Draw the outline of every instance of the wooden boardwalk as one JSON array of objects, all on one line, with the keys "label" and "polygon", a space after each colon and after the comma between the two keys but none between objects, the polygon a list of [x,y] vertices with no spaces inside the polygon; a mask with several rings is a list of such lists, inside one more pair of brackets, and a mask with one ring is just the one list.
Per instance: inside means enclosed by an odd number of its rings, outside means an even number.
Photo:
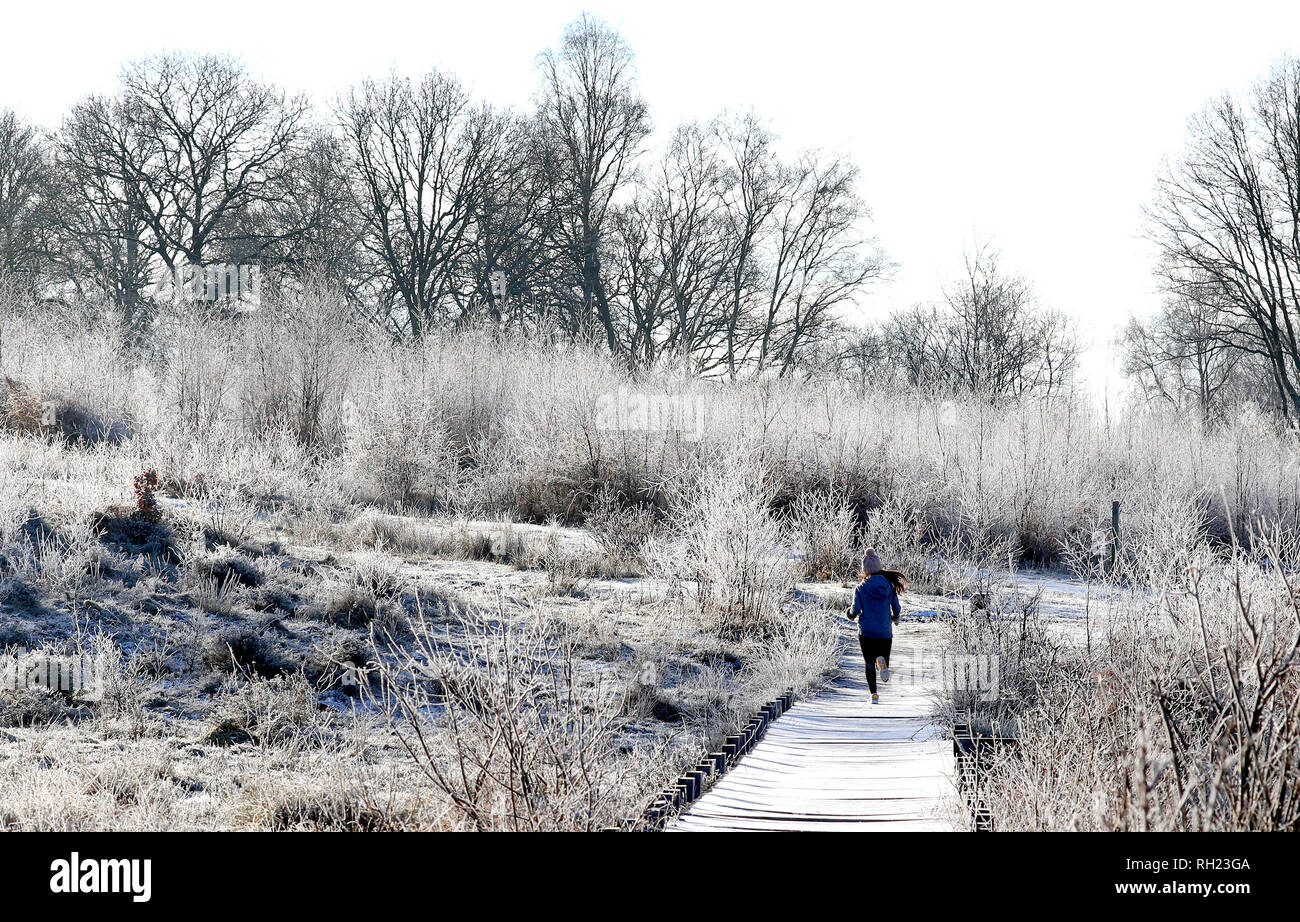
[{"label": "wooden boardwalk", "polygon": [[860,654],[855,648],[841,660],[841,674],[831,687],[813,698],[800,702],[770,725],[765,736],[739,763],[668,827],[668,831],[936,831],[954,829],[946,810],[954,793],[952,744],[930,720],[938,684],[938,625],[906,622],[895,628],[891,683],[880,685],[881,704],[872,706]]}]

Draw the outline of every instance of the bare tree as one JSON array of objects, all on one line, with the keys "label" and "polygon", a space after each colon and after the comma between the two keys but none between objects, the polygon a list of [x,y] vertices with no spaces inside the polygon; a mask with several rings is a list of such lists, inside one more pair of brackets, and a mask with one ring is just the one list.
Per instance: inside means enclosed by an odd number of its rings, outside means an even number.
[{"label": "bare tree", "polygon": [[779,175],[780,200],[775,208],[764,276],[755,361],[758,370],[775,369],[784,376],[796,367],[802,349],[817,342],[833,324],[836,309],[851,302],[866,283],[885,274],[887,263],[861,236],[861,226],[868,214],[855,189],[857,168],[838,160],[823,162],[813,154],[806,154]]},{"label": "bare tree", "polygon": [[948,371],[951,366],[950,354],[953,343],[949,331],[949,319],[935,304],[916,304],[891,316],[882,327],[881,336],[885,351],[905,383],[913,387],[933,391],[950,391],[952,387]]},{"label": "bare tree", "polygon": [[332,280],[354,304],[363,298],[362,287],[367,278],[367,264],[361,242],[362,219],[352,198],[345,140],[322,128],[314,127],[307,129],[286,156],[285,168],[277,174],[275,191],[261,207],[247,210],[238,217],[243,226],[242,238],[257,241],[262,258],[290,274],[300,283],[308,280],[315,287],[324,279]]},{"label": "bare tree", "polygon": [[658,228],[662,220],[658,210],[658,204],[651,195],[641,192],[626,206],[617,210],[612,221],[616,243],[611,261],[616,268],[618,290],[623,308],[619,334],[624,341],[627,354],[633,363],[649,366],[657,360],[664,335],[662,331],[670,315],[670,291],[667,278],[662,266],[657,241]]},{"label": "bare tree", "polygon": [[[529,118],[512,115],[500,118],[499,137],[485,161],[485,185],[475,210],[466,275],[474,284],[464,292],[460,306],[463,317],[472,319],[480,312],[491,321],[533,331],[550,323],[554,307],[571,298],[572,286],[566,286],[565,262],[551,244],[555,215],[554,202],[548,190],[538,126]],[[498,290],[491,282],[497,272],[504,281],[504,290]]]},{"label": "bare tree", "polygon": [[1267,373],[1262,361],[1234,344],[1225,334],[1218,309],[1193,300],[1171,298],[1153,318],[1147,320],[1131,319],[1121,338],[1125,372],[1136,384],[1145,397],[1165,401],[1177,407],[1195,409],[1207,422],[1222,419],[1236,406],[1251,399],[1264,403],[1268,399]]},{"label": "bare tree", "polygon": [[1055,312],[1036,309],[1032,292],[1024,277],[1001,272],[998,253],[985,245],[967,255],[963,280],[944,294],[952,323],[951,372],[963,389],[996,397],[1037,391],[1050,393],[1059,389],[1073,368],[1074,352],[1063,317]]},{"label": "bare tree", "polygon": [[698,371],[711,371],[725,363],[726,310],[734,249],[723,195],[733,179],[718,151],[716,136],[711,126],[690,122],[676,129],[664,157],[616,222],[621,238],[620,303],[626,303],[628,315],[619,326],[630,337],[623,348],[634,360],[649,364],[662,353],[671,353],[692,365]]},{"label": "bare tree", "polygon": [[1000,269],[998,253],[985,244],[966,254],[962,279],[944,291],[943,304],[918,306],[889,320],[884,335],[911,385],[930,391],[971,393],[994,399],[1031,394],[1052,395],[1068,387],[1076,370],[1079,348],[1072,326],[1064,315],[1038,306],[1027,280]]},{"label": "bare tree", "polygon": [[573,334],[593,332],[603,336],[612,352],[622,352],[602,257],[609,243],[608,231],[616,195],[630,176],[638,152],[650,129],[646,104],[634,85],[633,54],[622,37],[605,24],[585,15],[568,28],[558,51],[546,51],[541,59],[543,85],[538,100],[538,123],[542,145],[542,165],[554,207],[553,246],[570,267],[581,298],[569,310],[568,325]]},{"label": "bare tree", "polygon": [[356,188],[355,199],[364,224],[364,245],[377,262],[387,297],[398,308],[389,317],[394,326],[420,338],[438,322],[459,319],[460,291],[467,283],[463,274],[471,250],[477,212],[487,196],[491,165],[504,130],[503,120],[488,109],[474,106],[457,80],[435,70],[416,84],[396,75],[381,83],[367,81],[352,91],[340,107],[339,116],[347,141]]},{"label": "bare tree", "polygon": [[830,355],[826,347],[839,335],[843,308],[888,267],[881,253],[860,233],[868,213],[855,191],[856,173],[850,165],[805,154],[792,165],[783,165],[771,151],[772,136],[752,117],[682,125],[675,132],[661,161],[638,177],[631,200],[616,210],[615,282],[611,297],[611,314],[624,354],[642,364],[670,354],[700,373],[723,373],[733,377],[745,370],[788,374],[801,364],[825,365]]},{"label": "bare tree", "polygon": [[1248,108],[1226,94],[1191,121],[1189,147],[1184,157],[1160,177],[1156,202],[1150,210],[1152,236],[1163,254],[1161,275],[1173,296],[1206,307],[1205,317],[1219,343],[1264,359],[1280,411],[1287,415],[1300,411],[1300,340],[1296,332],[1300,274],[1300,59],[1286,58],[1258,85]]},{"label": "bare tree", "polygon": [[46,267],[51,205],[54,189],[51,159],[45,145],[33,127],[24,123],[11,111],[0,111],[0,276],[29,289],[37,286]]},{"label": "bare tree", "polygon": [[84,114],[100,119],[108,160],[100,166],[132,187],[136,207],[151,234],[145,242],[170,266],[181,260],[199,265],[213,252],[237,244],[246,250],[257,245],[241,235],[232,234],[234,219],[243,211],[266,201],[296,137],[307,105],[303,99],[287,99],[281,91],[252,79],[237,61],[223,56],[162,55],[128,66],[122,77],[122,94],[116,101],[101,107],[91,101]]},{"label": "bare tree", "polygon": [[770,219],[781,201],[780,190],[781,167],[772,148],[775,138],[752,113],[736,119],[720,118],[716,129],[730,162],[732,178],[723,196],[733,250],[730,261],[725,322],[726,363],[729,375],[735,378],[745,358],[749,305],[761,289],[760,250]]},{"label": "bare tree", "polygon": [[95,280],[129,310],[140,306],[153,260],[168,269],[218,259],[245,261],[257,257],[286,237],[301,232],[254,219],[253,212],[276,205],[284,188],[283,175],[308,105],[252,78],[236,60],[221,56],[167,54],[130,64],[122,73],[120,93],[113,97],[90,97],[72,109],[59,136],[58,159],[70,189],[61,209],[65,256],[75,275]]},{"label": "bare tree", "polygon": [[65,120],[57,140],[57,211],[52,248],[63,282],[82,299],[102,296],[122,310],[129,324],[138,327],[147,322],[146,302],[151,279],[160,263],[154,249],[142,243],[150,234],[140,202],[141,193],[132,176],[115,166],[122,150],[137,143],[125,131],[118,104],[104,98],[92,98],[75,107]]},{"label": "bare tree", "polygon": [[898,370],[895,356],[890,354],[882,329],[879,325],[858,326],[845,321],[836,323],[834,330],[830,331],[816,343],[806,348],[799,364],[799,372],[813,379],[824,380],[834,379],[849,385],[858,395],[864,395],[874,387],[897,384],[903,379]]}]

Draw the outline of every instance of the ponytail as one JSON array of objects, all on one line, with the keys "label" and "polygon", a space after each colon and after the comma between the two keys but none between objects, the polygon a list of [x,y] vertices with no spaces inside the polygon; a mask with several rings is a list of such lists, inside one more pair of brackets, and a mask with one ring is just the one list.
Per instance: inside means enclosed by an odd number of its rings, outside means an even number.
[{"label": "ponytail", "polygon": [[906,576],[901,571],[893,570],[883,570],[882,575],[891,583],[898,594],[902,594],[908,589],[908,581]]}]

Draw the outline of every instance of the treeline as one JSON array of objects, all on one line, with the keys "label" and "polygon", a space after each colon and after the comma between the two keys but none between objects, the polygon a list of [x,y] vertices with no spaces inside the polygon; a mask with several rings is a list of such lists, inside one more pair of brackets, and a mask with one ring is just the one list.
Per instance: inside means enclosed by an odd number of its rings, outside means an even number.
[{"label": "treeline", "polygon": [[935,302],[919,304],[890,316],[884,323],[855,333],[833,353],[840,372],[864,386],[870,381],[895,382],[929,395],[975,395],[995,401],[1031,395],[1051,396],[1062,393],[1074,383],[1081,349],[1074,325],[1063,313],[1040,306],[1027,279],[1002,269],[998,252],[985,243],[968,252],[959,280],[949,285]]},{"label": "treeline", "polygon": [[[1080,347],[1068,318],[1039,306],[1026,279],[1003,269],[991,247],[967,253],[963,273],[936,299],[864,327],[852,311],[869,285],[888,276],[890,263],[866,230],[869,216],[852,162],[812,151],[783,155],[768,125],[752,112],[679,125],[652,151],[650,111],[638,88],[631,49],[609,26],[585,16],[569,26],[558,47],[540,55],[538,89],[527,111],[503,110],[473,99],[453,76],[441,72],[364,81],[324,108],[264,83],[231,57],[165,54],[127,65],[113,94],[82,99],[47,136],[9,112],[0,112],[0,299],[110,305],[143,338],[171,302],[157,284],[196,264],[274,266],[276,278],[320,278],[344,294],[355,311],[403,339],[484,324],[601,343],[630,368],[673,362],[698,375],[829,373],[852,380],[896,383],[933,393],[972,393],[994,398],[1059,392],[1073,383]],[[1162,173],[1147,232],[1159,247],[1166,304],[1155,315],[1133,320],[1121,338],[1123,366],[1142,394],[1220,420],[1250,401],[1292,416],[1300,412],[1300,61],[1286,58],[1243,101],[1225,94],[1192,121],[1186,154]]]},{"label": "treeline", "polygon": [[788,374],[815,369],[944,389],[1051,390],[1069,378],[1074,346],[1062,320],[1037,310],[1022,279],[1004,276],[986,251],[969,260],[970,290],[865,334],[851,311],[868,285],[889,275],[889,261],[869,233],[854,163],[812,151],[783,156],[771,129],[753,112],[680,125],[652,153],[650,111],[637,86],[632,51],[610,27],[584,15],[539,60],[539,85],[528,111],[505,110],[477,101],[447,72],[364,81],[323,109],[258,80],[233,58],[172,53],[127,65],[114,94],[81,100],[48,137],[10,114],[0,114],[0,281],[26,299],[111,305],[143,336],[171,301],[156,285],[197,264],[274,266],[276,278],[321,278],[345,293],[355,309],[404,339],[483,323],[598,342],[632,368],[670,361],[701,375]]},{"label": "treeline", "polygon": [[357,85],[324,112],[253,77],[236,59],[217,56],[163,54],[125,67],[116,93],[80,101],[49,138],[7,113],[0,122],[0,275],[40,297],[106,301],[120,308],[135,326],[147,328],[157,307],[156,280],[190,264],[267,264],[289,273],[323,274],[398,335],[420,339],[428,330],[490,322],[599,340],[628,363],[651,363],[669,354],[703,372],[792,369],[836,328],[841,310],[886,269],[885,259],[863,232],[866,216],[853,164],[809,151],[783,159],[770,130],[754,114],[681,125],[672,132],[659,158],[649,163],[650,112],[637,87],[630,48],[611,28],[586,16],[569,27],[559,47],[541,55],[539,86],[530,112],[505,111],[474,100],[453,76],[435,70],[415,80],[397,74]]}]

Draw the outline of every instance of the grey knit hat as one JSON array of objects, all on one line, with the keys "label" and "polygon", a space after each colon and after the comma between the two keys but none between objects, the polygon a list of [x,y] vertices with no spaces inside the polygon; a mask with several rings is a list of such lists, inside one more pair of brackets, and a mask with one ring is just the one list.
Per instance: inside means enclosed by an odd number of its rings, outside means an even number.
[{"label": "grey knit hat", "polygon": [[874,548],[867,548],[862,561],[863,572],[869,575],[877,574],[883,571],[884,567]]}]

